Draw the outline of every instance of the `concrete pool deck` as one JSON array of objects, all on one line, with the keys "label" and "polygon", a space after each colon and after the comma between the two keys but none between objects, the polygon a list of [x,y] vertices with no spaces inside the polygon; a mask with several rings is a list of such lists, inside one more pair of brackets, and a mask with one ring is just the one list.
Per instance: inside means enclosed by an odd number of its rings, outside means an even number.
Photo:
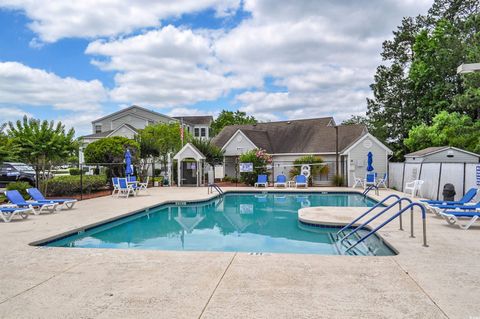
[{"label": "concrete pool deck", "polygon": [[[0,318],[271,318],[480,318],[480,227],[476,226],[466,231],[450,226],[443,219],[427,214],[428,248],[422,247],[420,215],[417,210],[415,217],[416,238],[409,238],[409,214],[404,217],[404,231],[398,231],[398,222],[393,222],[380,231],[380,235],[399,251],[399,255],[386,257],[365,257],[277,254],[265,253],[261,255],[242,253],[214,252],[142,251],[136,250],[32,247],[29,243],[40,240],[169,200],[180,201],[205,199],[209,197],[206,188],[150,188],[151,196],[123,199],[104,197],[79,202],[74,210],[29,217],[25,220],[0,224],[1,245]],[[346,208],[329,217],[350,221],[366,208]],[[326,212],[318,211],[309,212],[308,218],[313,222],[327,218]],[[311,188],[310,191],[352,191],[346,188]],[[393,192],[382,190],[376,199],[382,198]]]}]

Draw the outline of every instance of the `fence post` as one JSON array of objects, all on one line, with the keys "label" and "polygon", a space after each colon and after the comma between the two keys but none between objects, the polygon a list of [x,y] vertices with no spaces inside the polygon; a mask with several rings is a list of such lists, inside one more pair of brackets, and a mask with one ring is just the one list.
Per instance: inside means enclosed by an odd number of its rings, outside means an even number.
[{"label": "fence post", "polygon": [[403,168],[402,175],[401,190],[403,193],[404,189],[404,185],[405,169],[406,164],[404,161],[403,165],[404,163]]},{"label": "fence post", "polygon": [[465,195],[466,187],[466,164],[468,163],[464,162],[463,169],[463,189],[462,196]]},{"label": "fence post", "polygon": [[80,164],[80,192],[81,190],[80,195],[80,200],[83,200],[83,164]]}]

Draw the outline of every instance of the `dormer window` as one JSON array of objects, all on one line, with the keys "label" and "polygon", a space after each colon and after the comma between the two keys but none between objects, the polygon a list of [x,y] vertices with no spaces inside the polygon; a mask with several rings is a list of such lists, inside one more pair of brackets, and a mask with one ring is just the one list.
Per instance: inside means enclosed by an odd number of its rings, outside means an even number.
[{"label": "dormer window", "polygon": [[102,125],[100,124],[96,124],[95,127],[95,131],[96,135],[97,133],[101,133],[102,131]]}]

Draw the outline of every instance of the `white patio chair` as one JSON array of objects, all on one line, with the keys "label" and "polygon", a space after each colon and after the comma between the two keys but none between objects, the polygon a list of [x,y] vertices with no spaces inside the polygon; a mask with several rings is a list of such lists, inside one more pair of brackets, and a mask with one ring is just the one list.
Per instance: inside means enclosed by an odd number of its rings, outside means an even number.
[{"label": "white patio chair", "polygon": [[352,188],[356,188],[358,186],[362,187],[363,188],[364,188],[363,181],[363,179],[359,177],[356,177],[355,173],[353,173],[354,184],[353,184]]},{"label": "white patio chair", "polygon": [[383,177],[378,179],[377,185],[379,188],[382,187],[386,189],[387,187],[386,183],[387,183],[388,178],[388,174],[386,172]]},{"label": "white patio chair", "polygon": [[137,191],[144,191],[148,194],[149,194],[148,191],[149,176],[148,175],[146,181],[142,183],[138,183],[138,187]]},{"label": "white patio chair", "polygon": [[405,185],[404,192],[406,194],[410,193],[411,197],[415,197],[418,191],[420,194],[421,186],[423,185],[424,181],[422,180],[414,180],[414,181],[406,183]]}]

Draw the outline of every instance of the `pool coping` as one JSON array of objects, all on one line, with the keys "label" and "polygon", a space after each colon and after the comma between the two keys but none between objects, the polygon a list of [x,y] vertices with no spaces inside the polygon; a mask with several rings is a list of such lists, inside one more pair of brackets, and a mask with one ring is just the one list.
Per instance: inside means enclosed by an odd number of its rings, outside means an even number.
[{"label": "pool coping", "polygon": [[[238,190],[227,190],[222,193],[214,194],[212,193],[207,195],[206,199],[187,200],[183,201],[173,200],[164,201],[150,206],[122,214],[109,218],[103,219],[99,221],[82,226],[51,236],[28,243],[28,245],[33,247],[53,249],[58,247],[48,247],[46,245],[52,242],[63,239],[70,236],[79,234],[108,223],[114,222],[154,209],[169,205],[174,205],[204,203],[219,197],[233,193],[255,194],[256,193],[282,193],[293,194],[310,193],[333,194],[355,194],[364,195],[360,192],[355,190],[349,191],[336,191],[310,190],[306,189],[296,190],[276,189],[242,190]],[[371,197],[367,193],[366,197],[375,202],[378,203],[379,201]],[[373,257],[382,257],[380,256],[370,256]],[[390,244],[389,246],[390,250],[392,248]],[[382,237],[381,240],[386,242]]]}]

